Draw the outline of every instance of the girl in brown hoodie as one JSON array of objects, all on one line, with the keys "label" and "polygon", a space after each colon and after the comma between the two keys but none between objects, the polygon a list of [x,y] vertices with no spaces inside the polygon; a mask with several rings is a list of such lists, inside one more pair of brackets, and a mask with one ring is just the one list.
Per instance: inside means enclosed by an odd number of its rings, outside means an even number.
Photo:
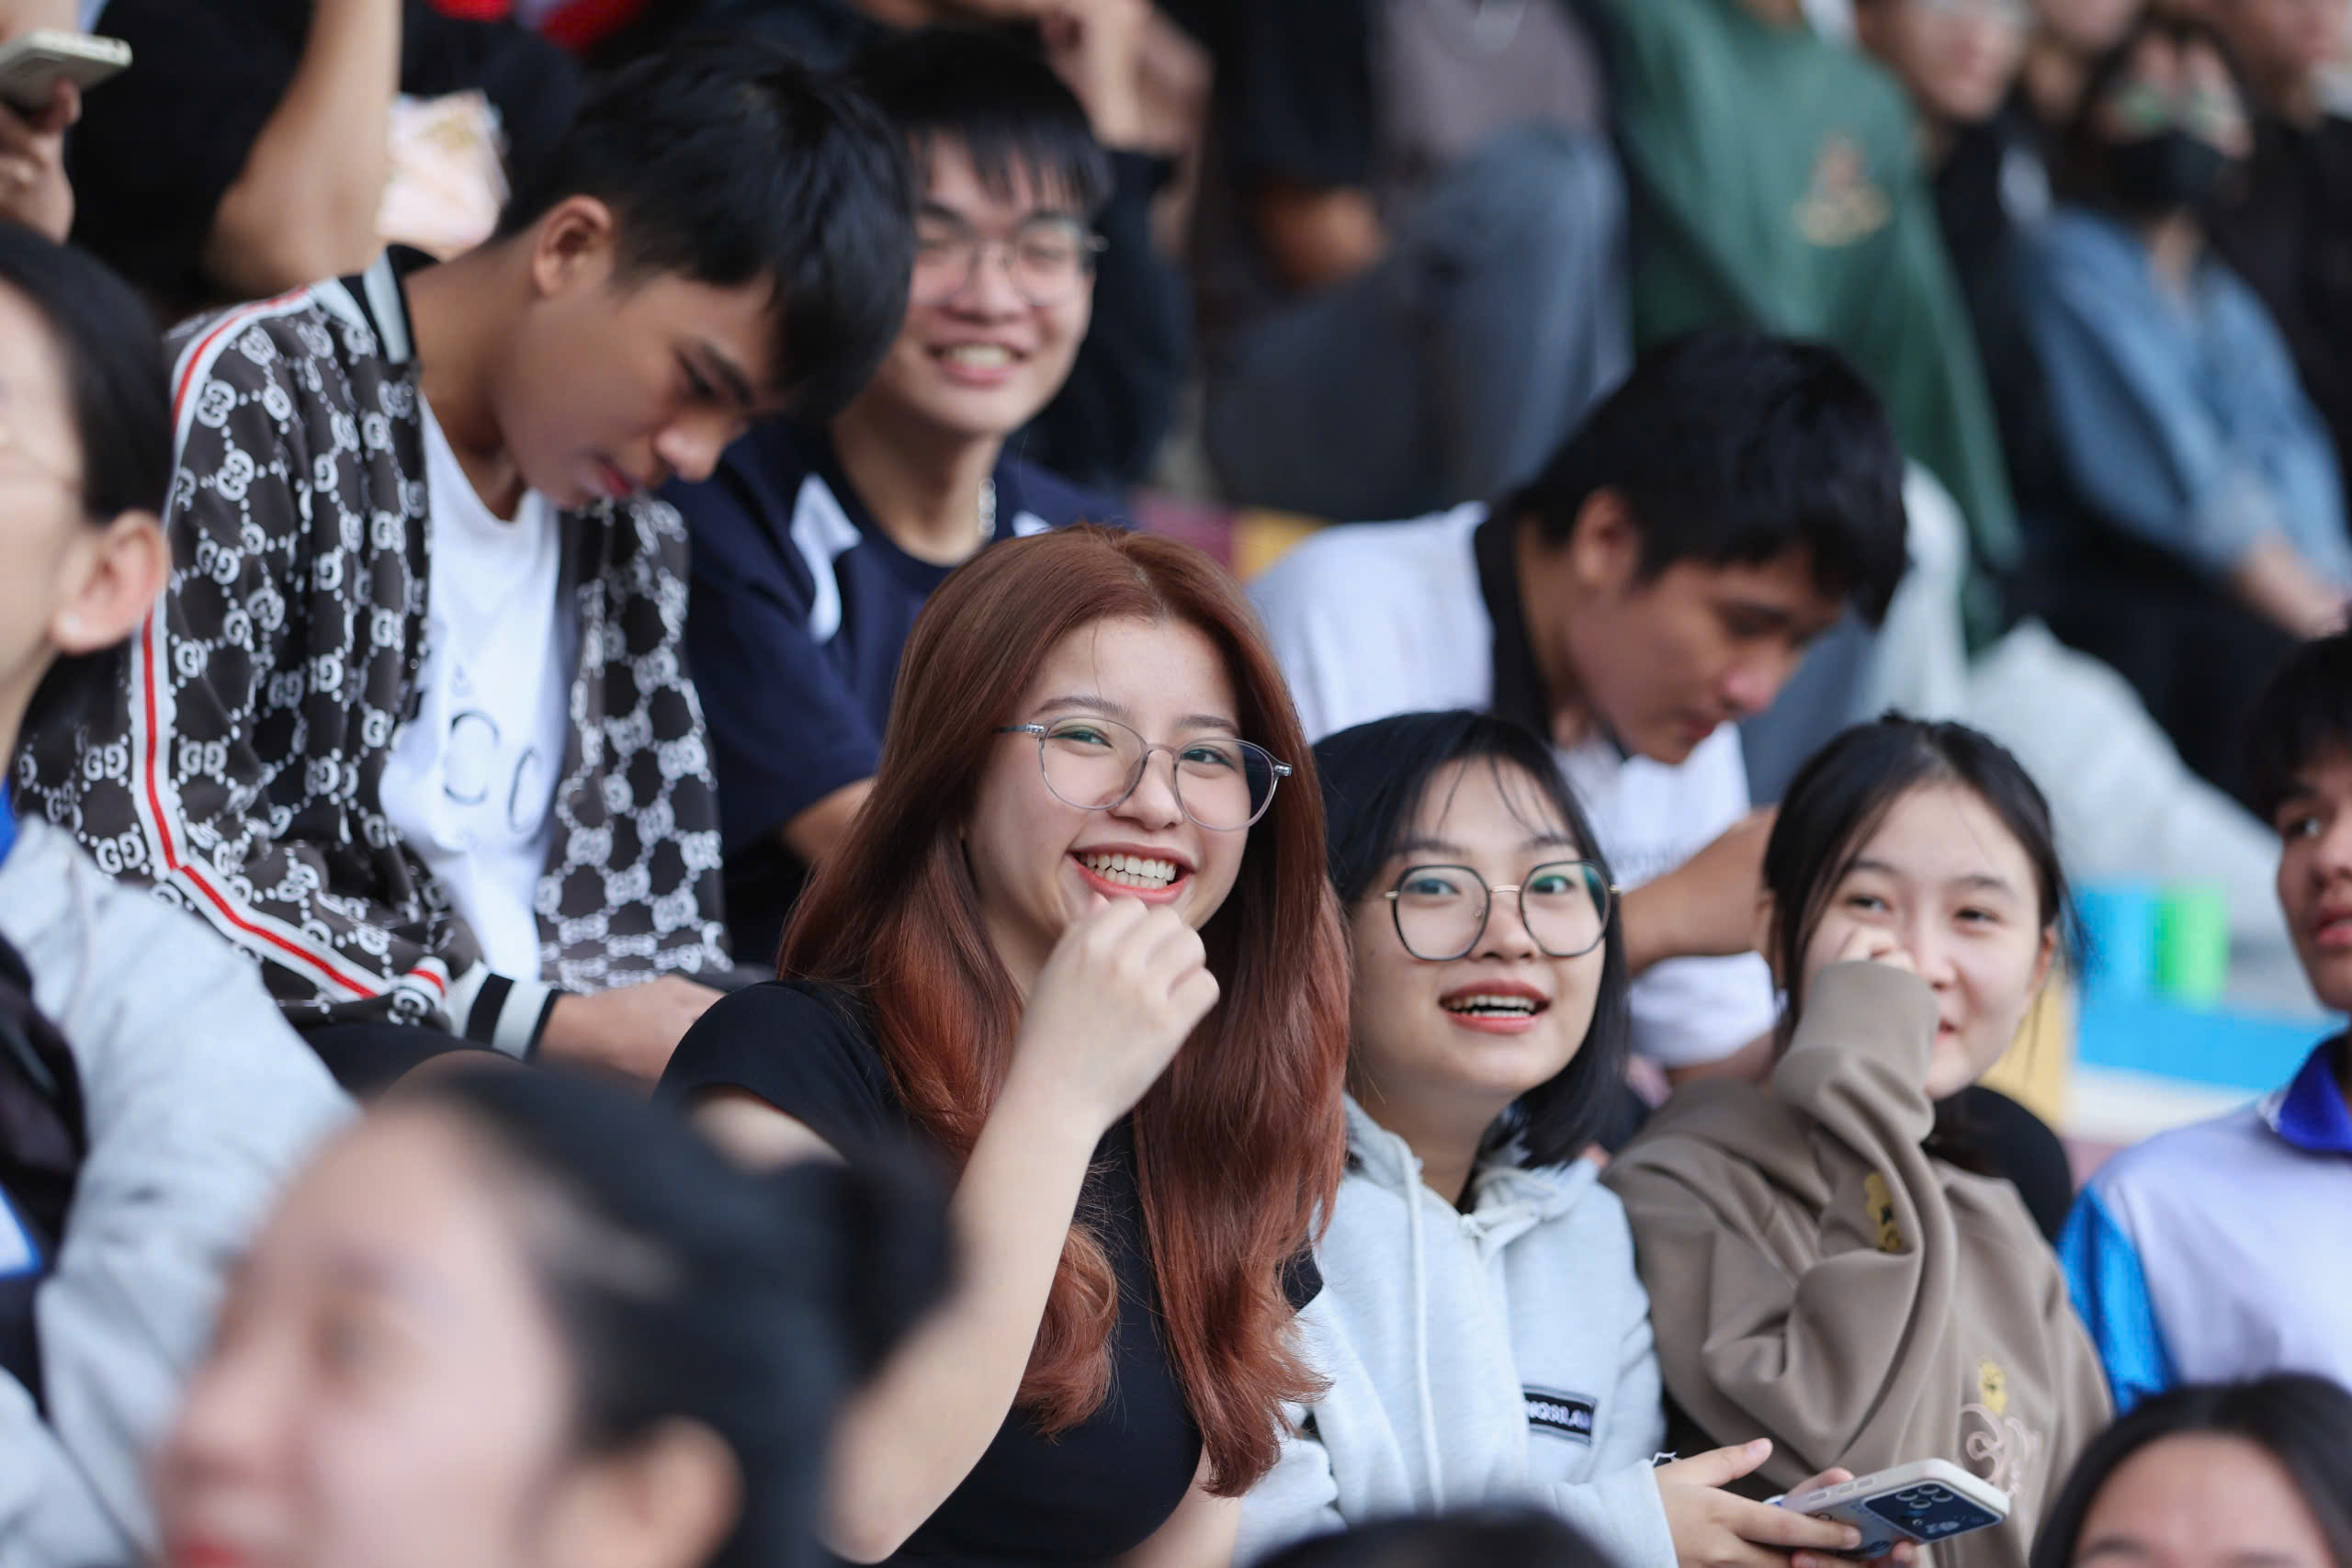
[{"label": "girl in brown hoodie", "polygon": [[2056,954],[2064,890],[2044,798],[2008,752],[1965,727],[1891,718],[1846,731],[1807,765],[1789,789],[1766,852],[1759,942],[1788,995],[1779,1060],[1767,1084],[1706,1080],[1684,1087],[1607,1172],[1633,1225],[1666,1386],[1681,1411],[1716,1443],[1770,1436],[1776,1450],[1758,1477],[1780,1488],[1833,1464],[1861,1473],[1931,1458],[1952,1461],[2010,1494],[2007,1522],[1936,1548],[1934,1568],[2023,1568],[2037,1523],[2079,1449],[2105,1424],[2110,1406],[2095,1351],[2073,1312],[2059,1267],[2012,1185],[1972,1169],[1966,1134],[1947,1102],[1985,1073],[2015,1036]]}]

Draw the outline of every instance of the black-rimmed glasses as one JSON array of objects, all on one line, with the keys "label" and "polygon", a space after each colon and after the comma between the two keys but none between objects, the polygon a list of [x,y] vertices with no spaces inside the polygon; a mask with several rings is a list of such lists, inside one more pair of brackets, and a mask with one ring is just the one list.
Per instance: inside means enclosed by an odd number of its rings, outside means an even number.
[{"label": "black-rimmed glasses", "polygon": [[1130,727],[1114,720],[1089,716],[1000,727],[998,733],[1036,736],[1042,773],[1049,792],[1066,804],[1086,810],[1107,810],[1123,803],[1138,786],[1153,752],[1167,751],[1171,759],[1175,798],[1186,817],[1203,828],[1227,832],[1250,827],[1269,807],[1280,780],[1292,774],[1292,768],[1253,743],[1223,737],[1201,738],[1170,747],[1153,744]]},{"label": "black-rimmed glasses", "polygon": [[1518,884],[1490,887],[1476,870],[1445,863],[1406,867],[1385,897],[1390,902],[1398,936],[1408,953],[1424,961],[1444,962],[1465,957],[1476,949],[1487,927],[1495,895],[1515,894],[1522,924],[1538,949],[1551,958],[1571,958],[1591,952],[1604,939],[1619,889],[1608,883],[1598,864],[1585,861],[1562,861],[1535,866]]}]

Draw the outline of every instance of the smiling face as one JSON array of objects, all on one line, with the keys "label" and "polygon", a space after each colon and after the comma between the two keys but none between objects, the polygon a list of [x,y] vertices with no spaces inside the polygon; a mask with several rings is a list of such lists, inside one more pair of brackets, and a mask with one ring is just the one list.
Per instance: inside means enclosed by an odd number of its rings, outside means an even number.
[{"label": "smiling face", "polygon": [[2070,1568],[2332,1568],[2335,1559],[2315,1517],[2286,1471],[2266,1450],[2243,1438],[2215,1434],[2189,1434],[2160,1439],[2139,1450],[2109,1474],[2085,1514]]},{"label": "smiling face", "polygon": [[959,141],[939,137],[928,147],[928,181],[917,219],[917,256],[905,325],[872,380],[854,405],[861,414],[894,423],[914,423],[952,437],[1001,439],[1023,426],[1050,401],[1067,378],[1090,322],[1093,280],[1086,218],[1069,197],[1016,161],[1009,170],[1007,189],[991,193]]},{"label": "smiling face", "polygon": [[[1604,961],[1600,944],[1575,957],[1549,957],[1530,931],[1516,894],[1495,895],[1483,931],[1464,956],[1441,962],[1416,957],[1401,937],[1391,888],[1408,897],[1469,886],[1458,868],[1472,870],[1491,888],[1524,886],[1538,870],[1577,860],[1586,852],[1535,780],[1516,766],[1476,757],[1443,767],[1433,777],[1402,846],[1348,914],[1354,967],[1351,1004],[1351,1089],[1369,1114],[1384,1121],[1384,1107],[1409,1101],[1422,1121],[1440,1106],[1459,1111],[1452,1119],[1484,1127],[1523,1094],[1565,1071],[1584,1043],[1593,1020]],[[1557,871],[1531,896],[1582,899],[1583,886]]]},{"label": "smiling face", "polygon": [[559,1333],[522,1258],[511,1223],[493,1206],[492,1172],[447,1114],[398,1111],[375,1117],[340,1139],[291,1190],[238,1272],[207,1359],[156,1463],[158,1503],[169,1568],[496,1568],[552,1560],[568,1527],[571,1377]]},{"label": "smiling face", "polygon": [[1020,732],[997,737],[978,784],[964,842],[986,927],[1007,969],[1025,987],[1067,927],[1107,896],[1172,907],[1194,930],[1205,925],[1224,901],[1238,873],[1250,831],[1207,829],[1186,815],[1176,794],[1178,760],[1199,745],[1241,738],[1238,696],[1225,660],[1209,636],[1187,622],[1116,618],[1099,621],[1068,635],[1046,657],[1015,709],[1013,722],[1052,725],[1091,718],[1124,726],[1167,750],[1152,752],[1139,784],[1115,807],[1087,810],[1058,797],[1047,786],[1036,737]]},{"label": "smiling face", "polygon": [[616,235],[610,212],[592,197],[571,197],[559,204],[516,243],[528,245],[534,299],[514,327],[514,343],[489,390],[499,428],[526,484],[568,510],[650,490],[673,477],[706,479],[721,454],[758,413],[774,411],[776,296],[766,277],[725,288],[667,273],[627,278],[615,274]]},{"label": "smiling face", "polygon": [[2276,885],[2278,899],[2305,973],[2323,1005],[2335,1012],[2352,1012],[2352,754],[2330,748],[2296,771],[2273,820],[2282,841]]},{"label": "smiling face", "polygon": [[1940,1022],[1931,1054],[1927,1089],[1930,1099],[1942,1100],[1980,1078],[2012,1043],[2055,955],[2056,926],[2040,906],[2039,886],[2031,858],[1996,812],[1973,791],[1955,784],[1917,786],[1898,798],[1852,855],[1851,863],[1832,889],[1803,951],[1804,988],[1826,967],[1842,958],[1898,948],[1936,995]]}]

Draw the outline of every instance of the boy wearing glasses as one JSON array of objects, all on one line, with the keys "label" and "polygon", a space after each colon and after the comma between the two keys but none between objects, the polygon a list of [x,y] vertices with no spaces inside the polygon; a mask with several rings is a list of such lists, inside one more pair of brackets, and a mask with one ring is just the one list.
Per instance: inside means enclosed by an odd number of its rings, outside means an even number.
[{"label": "boy wearing glasses", "polygon": [[901,648],[923,603],[949,570],[990,543],[1080,521],[1110,521],[1117,507],[1007,453],[1006,444],[1062,387],[1089,326],[1097,239],[1088,222],[1110,191],[1110,167],[1078,100],[1046,64],[1016,44],[987,35],[933,30],[880,43],[860,62],[859,83],[910,141],[920,176],[916,254],[904,323],[872,380],[830,424],[773,422],[733,446],[709,481],[672,487],[695,541],[687,638],[711,726],[726,856],[726,901],[738,951],[749,964],[771,959],[808,864],[838,841],[866,794],[887,722]]}]

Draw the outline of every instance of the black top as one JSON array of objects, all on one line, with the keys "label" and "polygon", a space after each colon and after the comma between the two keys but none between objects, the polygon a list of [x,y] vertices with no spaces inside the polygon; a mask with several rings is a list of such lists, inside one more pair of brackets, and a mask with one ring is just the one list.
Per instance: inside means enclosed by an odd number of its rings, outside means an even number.
[{"label": "black top", "polygon": [[[747,964],[769,968],[806,871],[777,837],[786,823],[834,791],[875,773],[902,650],[922,606],[953,569],[907,555],[877,525],[845,474],[824,430],[772,421],[730,446],[709,480],[669,485],[664,493],[685,516],[693,545],[686,646],[703,699],[719,789],[727,910],[737,954]],[[1009,456],[996,466],[996,539],[1023,536],[1078,522],[1118,523],[1117,504]]]},{"label": "black top", "polygon": [[[97,30],[132,44],[134,62],[119,77],[91,90],[82,119],[68,138],[67,166],[78,206],[72,238],[107,261],[171,313],[215,301],[198,262],[220,201],[242,173],[251,150],[296,74],[313,10],[312,0],[107,0]],[[554,44],[510,24],[459,20],[442,15],[424,0],[403,0],[399,91],[425,97],[480,88],[500,113],[510,186],[527,182],[570,122],[582,92],[579,69]]]},{"label": "black top", "polygon": [[[1183,1499],[1198,1467],[1202,1441],[1155,1325],[1159,1306],[1145,1243],[1130,1123],[1124,1119],[1102,1139],[1080,1201],[1113,1264],[1120,1293],[1111,1393],[1103,1405],[1080,1426],[1049,1440],[1017,1409],[964,1482],[890,1561],[900,1563],[1065,1564],[1103,1562],[1138,1545],[1166,1521]],[[659,1093],[681,1100],[717,1086],[745,1089],[802,1122],[846,1156],[893,1145],[924,1147],[894,1092],[862,1011],[842,993],[773,980],[725,997],[687,1032],[665,1073]],[[1305,1263],[1289,1281],[1293,1302],[1302,1306],[1320,1283]]]},{"label": "black top", "polygon": [[2352,469],[2352,120],[2328,115],[2308,129],[2269,116],[2256,118],[2253,161],[2209,220],[2214,246],[2268,307],[2295,356],[2303,387],[2328,425],[2341,460]]}]

